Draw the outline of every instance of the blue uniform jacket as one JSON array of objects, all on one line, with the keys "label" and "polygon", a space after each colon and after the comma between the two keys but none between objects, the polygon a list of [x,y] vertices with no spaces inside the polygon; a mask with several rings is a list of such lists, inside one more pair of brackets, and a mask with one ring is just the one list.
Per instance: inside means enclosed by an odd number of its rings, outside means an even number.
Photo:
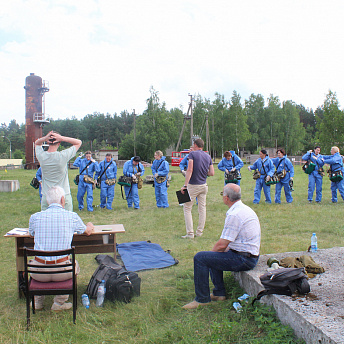
[{"label": "blue uniform jacket", "polygon": [[337,152],[333,155],[327,156],[323,156],[323,162],[330,165],[331,167],[331,171],[333,172],[341,170],[343,173],[344,171],[342,158],[339,152]]},{"label": "blue uniform jacket", "polygon": [[[251,171],[252,170],[256,170],[257,169],[260,173],[261,174],[259,178],[264,179],[266,175],[269,175],[271,177],[273,176],[274,170],[274,166],[271,159],[270,159],[267,155],[263,161],[261,158],[260,158],[256,160],[254,164],[250,166]],[[263,169],[263,165],[264,163],[264,167]],[[264,170],[265,167],[265,172]]]},{"label": "blue uniform jacket", "polygon": [[302,160],[306,161],[311,160],[314,164],[315,162],[316,168],[315,166],[315,171],[318,171],[324,164],[323,159],[322,161],[323,156],[320,154],[317,155],[313,153],[315,152],[310,153],[308,152],[302,156]]},{"label": "blue uniform jacket", "polygon": [[123,167],[123,174],[128,177],[133,177],[133,175],[139,172],[138,169],[139,166],[141,170],[141,176],[144,174],[145,170],[144,171],[144,167],[140,162],[139,165],[137,166],[136,166],[133,165],[133,161],[134,157],[132,157],[131,160],[126,161]]},{"label": "blue uniform jacket", "polygon": [[[243,166],[244,165],[242,160],[236,155],[234,151],[230,151],[232,155],[232,159],[228,160],[224,157],[218,164],[218,169],[224,172],[225,172],[226,168],[229,171],[231,171],[234,166],[237,169],[236,170],[240,171],[240,170]],[[233,158],[234,160],[234,165],[233,164]]]},{"label": "blue uniform jacket", "polygon": [[[110,162],[107,162],[105,158],[103,161],[99,163],[99,172],[96,172],[95,179],[96,179],[103,173],[101,180],[112,179],[117,178],[117,166],[115,162],[111,159]],[[102,172],[106,169],[105,173]],[[109,163],[111,165],[108,167]]]},{"label": "blue uniform jacket", "polygon": [[40,166],[36,173],[36,177],[39,182],[42,180],[42,171]]},{"label": "blue uniform jacket", "polygon": [[188,158],[189,154],[187,154],[181,161],[179,166],[181,171],[185,170],[186,171],[188,167],[188,160],[189,160]]},{"label": "blue uniform jacket", "polygon": [[163,177],[168,175],[169,171],[169,165],[167,161],[165,156],[162,157],[162,158],[158,160],[154,160],[152,165],[151,168],[151,169],[154,176],[157,172],[158,174],[158,176],[162,176]]},{"label": "blue uniform jacket", "polygon": [[96,162],[91,162],[91,163],[84,171],[85,166],[87,166],[90,162],[90,160],[88,160],[85,158],[78,157],[73,164],[73,166],[79,167],[79,173],[83,175],[87,175],[92,178],[93,178],[95,172],[99,172],[99,164]]},{"label": "blue uniform jacket", "polygon": [[279,158],[277,157],[272,159],[273,164],[277,167],[276,168],[277,173],[283,172],[281,171],[284,169],[285,169],[287,173],[283,180],[287,180],[290,178],[294,177],[294,168],[290,160],[285,156],[283,158]]}]

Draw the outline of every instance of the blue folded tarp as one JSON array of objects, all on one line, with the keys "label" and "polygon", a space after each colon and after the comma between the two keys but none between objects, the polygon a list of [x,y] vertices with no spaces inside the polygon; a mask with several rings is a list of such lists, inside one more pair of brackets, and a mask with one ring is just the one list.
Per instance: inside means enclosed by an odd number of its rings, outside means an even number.
[{"label": "blue folded tarp", "polygon": [[125,266],[128,271],[136,271],[159,268],[164,268],[178,263],[179,262],[175,259],[168,253],[163,250],[159,244],[152,243],[145,241],[139,241],[127,243],[117,244],[117,249]]}]

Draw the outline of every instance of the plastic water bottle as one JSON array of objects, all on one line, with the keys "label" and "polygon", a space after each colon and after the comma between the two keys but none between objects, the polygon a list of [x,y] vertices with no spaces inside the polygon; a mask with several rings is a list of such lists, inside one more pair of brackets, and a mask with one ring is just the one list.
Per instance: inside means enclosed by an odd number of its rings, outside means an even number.
[{"label": "plastic water bottle", "polygon": [[317,253],[318,247],[317,242],[317,238],[316,233],[313,233],[311,239],[311,252],[315,253],[316,251]]},{"label": "plastic water bottle", "polygon": [[242,311],[242,307],[240,303],[239,302],[235,302],[234,301],[233,306],[238,314],[239,313]]},{"label": "plastic water bottle", "polygon": [[99,286],[98,285],[97,295],[96,306],[99,307],[103,307],[105,296],[106,289],[105,286],[105,280],[102,280]]},{"label": "plastic water bottle", "polygon": [[83,294],[82,297],[82,302],[83,306],[87,309],[90,307],[90,303],[89,298],[87,294]]}]

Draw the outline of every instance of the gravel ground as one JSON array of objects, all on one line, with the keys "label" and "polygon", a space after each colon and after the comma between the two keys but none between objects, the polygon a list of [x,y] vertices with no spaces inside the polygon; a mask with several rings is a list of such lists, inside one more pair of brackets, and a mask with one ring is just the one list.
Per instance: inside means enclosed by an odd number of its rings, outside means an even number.
[{"label": "gravel ground", "polygon": [[274,257],[278,260],[291,256],[296,257],[303,255],[310,255],[316,263],[322,266],[326,271],[309,280],[311,291],[308,297],[296,297],[296,298],[284,296],[266,296],[262,298],[263,302],[273,304],[282,323],[288,323],[294,330],[297,335],[305,339],[307,343],[344,343],[344,267],[343,265],[344,247],[336,247],[329,249],[320,249],[317,253],[301,252],[292,252],[264,255],[260,256],[259,263],[253,271],[237,273],[236,277],[246,291],[252,295],[256,294],[262,288],[258,277],[267,271],[267,261],[270,257]]}]

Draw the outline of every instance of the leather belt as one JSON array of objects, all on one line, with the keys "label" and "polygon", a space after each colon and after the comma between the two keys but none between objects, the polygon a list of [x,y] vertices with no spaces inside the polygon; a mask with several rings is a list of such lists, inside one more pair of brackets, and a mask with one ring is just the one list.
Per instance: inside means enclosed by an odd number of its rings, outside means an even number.
[{"label": "leather belt", "polygon": [[229,249],[233,252],[240,255],[251,258],[259,258],[259,255],[252,255],[251,253],[247,252],[241,252],[231,249]]},{"label": "leather belt", "polygon": [[50,261],[42,259],[36,256],[35,259],[38,262],[44,264],[51,265],[61,263],[66,261],[69,260],[69,256],[66,256],[56,260],[52,260]]}]

